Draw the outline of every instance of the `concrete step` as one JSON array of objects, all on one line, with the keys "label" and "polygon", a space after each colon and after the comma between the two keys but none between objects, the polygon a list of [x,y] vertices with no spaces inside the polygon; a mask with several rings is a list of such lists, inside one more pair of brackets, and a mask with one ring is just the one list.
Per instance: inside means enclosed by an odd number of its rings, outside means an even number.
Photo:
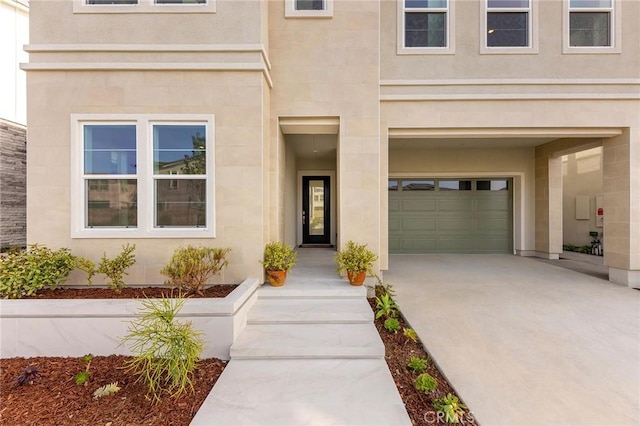
[{"label": "concrete step", "polygon": [[385,351],[384,346],[373,324],[249,324],[230,348],[231,359],[298,359],[383,358]]},{"label": "concrete step", "polygon": [[270,299],[274,298],[281,299],[324,299],[347,298],[366,298],[367,290],[365,286],[351,286],[345,279],[344,281],[334,279],[323,281],[311,282],[307,284],[299,285],[285,285],[281,287],[273,287],[267,284],[260,287],[257,292],[259,299]]},{"label": "concrete step", "polygon": [[372,323],[374,314],[365,298],[354,299],[350,298],[326,299],[301,299],[297,300],[287,299],[259,299],[249,312],[248,319],[248,324],[294,324],[317,323]]}]

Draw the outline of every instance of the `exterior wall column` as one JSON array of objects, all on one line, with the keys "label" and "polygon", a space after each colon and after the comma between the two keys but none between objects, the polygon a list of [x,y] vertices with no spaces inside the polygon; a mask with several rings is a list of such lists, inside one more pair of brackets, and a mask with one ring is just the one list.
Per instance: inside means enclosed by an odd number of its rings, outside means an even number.
[{"label": "exterior wall column", "polygon": [[605,265],[609,267],[609,280],[616,283],[627,285],[631,287],[640,288],[640,136],[638,129],[626,129],[621,135],[605,140],[603,147],[604,203],[604,257]]},{"label": "exterior wall column", "polygon": [[537,256],[550,259],[558,259],[562,249],[562,162],[560,156],[552,156],[544,145],[536,148],[535,155],[535,248]]}]

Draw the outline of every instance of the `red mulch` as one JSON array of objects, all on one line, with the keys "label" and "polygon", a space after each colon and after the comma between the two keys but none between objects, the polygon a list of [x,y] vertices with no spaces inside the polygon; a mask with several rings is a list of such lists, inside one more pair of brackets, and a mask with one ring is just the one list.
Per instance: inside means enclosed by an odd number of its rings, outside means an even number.
[{"label": "red mulch", "polygon": [[[18,425],[56,426],[71,425],[123,426],[128,425],[158,425],[187,426],[212,388],[226,364],[215,358],[200,360],[192,378],[194,392],[187,392],[178,397],[164,397],[160,403],[155,403],[147,397],[147,388],[143,383],[135,383],[135,377],[121,369],[128,357],[116,355],[94,357],[90,365],[91,378],[87,385],[77,385],[73,377],[86,368],[81,358],[44,357],[0,359],[0,424],[9,426]],[[39,372],[33,383],[21,386],[15,384],[17,376],[29,365],[35,365]],[[122,389],[115,394],[97,399],[93,399],[93,393],[97,388],[116,381]]]},{"label": "red mulch", "polygon": [[[437,367],[431,360],[421,341],[414,342],[403,335],[402,328],[411,328],[401,315],[397,318],[400,323],[400,331],[394,334],[386,330],[383,325],[384,318],[376,319],[375,324],[385,346],[385,359],[413,425],[447,425],[443,417],[438,415],[433,407],[433,401],[450,393],[457,396],[457,394]],[[419,375],[406,367],[411,357],[426,358],[430,360],[425,371],[435,378],[438,384],[436,389],[428,395],[415,389],[414,380]],[[460,422],[461,424],[472,425],[476,424],[471,413],[466,412]],[[375,299],[369,297],[368,301],[375,313]]]},{"label": "red mulch", "polygon": [[[27,299],[118,299],[141,298],[147,297],[152,298],[167,297],[178,294],[178,290],[167,287],[126,287],[117,292],[110,288],[86,287],[76,288],[68,287],[53,289],[43,289]],[[195,298],[221,298],[225,297],[235,289],[239,285],[213,285],[202,290],[203,295],[194,294],[188,296]]]}]

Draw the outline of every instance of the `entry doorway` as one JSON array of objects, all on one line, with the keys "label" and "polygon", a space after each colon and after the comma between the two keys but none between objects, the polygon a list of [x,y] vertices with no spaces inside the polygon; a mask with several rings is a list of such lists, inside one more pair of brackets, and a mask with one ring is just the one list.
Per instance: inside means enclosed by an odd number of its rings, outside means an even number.
[{"label": "entry doorway", "polygon": [[331,211],[330,176],[303,176],[302,183],[302,244],[307,245],[314,245],[316,244],[327,245],[331,244]]}]

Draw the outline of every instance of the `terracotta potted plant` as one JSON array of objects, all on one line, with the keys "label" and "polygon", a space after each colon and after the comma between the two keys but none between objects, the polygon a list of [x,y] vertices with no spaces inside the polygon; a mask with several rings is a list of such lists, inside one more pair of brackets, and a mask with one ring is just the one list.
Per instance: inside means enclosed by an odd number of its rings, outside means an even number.
[{"label": "terracotta potted plant", "polygon": [[283,242],[273,242],[267,244],[265,247],[262,263],[266,272],[267,278],[271,285],[277,287],[284,285],[287,273],[290,268],[294,266],[297,258],[297,254],[292,247]]},{"label": "terracotta potted plant", "polygon": [[353,285],[362,285],[366,278],[367,273],[371,272],[374,262],[378,259],[377,255],[366,248],[366,244],[358,244],[352,241],[348,241],[344,250],[338,252],[334,259],[337,265],[338,273],[346,272],[349,282]]}]

